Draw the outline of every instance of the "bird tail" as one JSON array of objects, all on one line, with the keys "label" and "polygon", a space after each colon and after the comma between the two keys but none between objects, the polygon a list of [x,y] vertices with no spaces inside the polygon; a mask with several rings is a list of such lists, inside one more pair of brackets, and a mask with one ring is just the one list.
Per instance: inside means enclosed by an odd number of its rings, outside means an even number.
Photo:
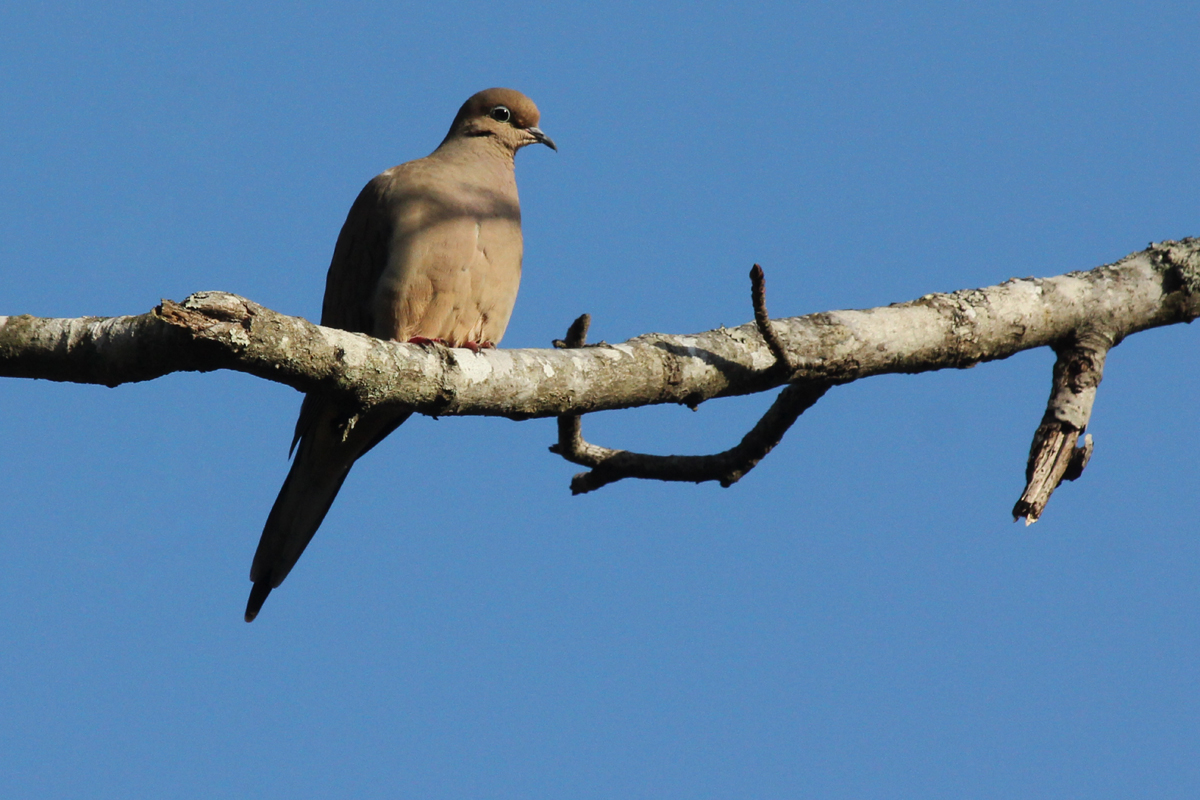
[{"label": "bird tail", "polygon": [[272,589],[280,585],[314,536],[349,472],[352,461],[343,465],[328,463],[308,436],[301,441],[293,464],[269,514],[252,563],[250,578],[254,583],[245,612],[247,623],[255,618]]},{"label": "bird tail", "polygon": [[355,460],[371,449],[409,416],[406,412],[397,419],[394,414],[384,417],[363,415],[345,435],[333,409],[322,409],[310,417],[312,423],[301,433],[293,464],[269,514],[252,563],[250,578],[254,582],[245,611],[246,622],[254,620],[271,591],[282,583],[317,531],[337,495]]}]

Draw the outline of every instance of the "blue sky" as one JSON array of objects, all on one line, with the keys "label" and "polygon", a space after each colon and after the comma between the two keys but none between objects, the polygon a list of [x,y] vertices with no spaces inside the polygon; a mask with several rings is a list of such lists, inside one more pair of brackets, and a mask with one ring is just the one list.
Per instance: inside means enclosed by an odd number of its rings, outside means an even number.
[{"label": "blue sky", "polygon": [[[0,490],[0,793],[7,797],[427,797],[432,798],[1195,797],[1200,790],[1200,569],[1196,329],[1179,326],[1135,335],[1111,353],[1091,425],[1097,450],[1083,480],[1064,486],[1032,529],[1011,523],[1029,445],[1048,393],[1052,354],[1041,350],[966,371],[873,379],[832,390],[753,473],[732,489],[625,482],[577,499],[566,488],[574,467],[547,453],[554,422],[415,418],[357,465],[313,545],[252,626],[241,621],[254,545],[283,476],[299,395],[241,374],[180,375],[117,389],[6,379],[0,398],[5,477]],[[333,242],[356,191],[375,173],[435,148],[462,100],[481,87],[512,86],[533,96],[560,151],[524,150],[517,159],[526,237],[524,284],[504,346],[545,347],[582,311],[593,314],[592,340],[739,325],[751,319],[746,271],[761,262],[774,316],[868,306],[1112,262],[1152,241],[1200,234],[1200,61],[1195,3],[849,3],[833,4],[263,4],[11,4],[0,10],[0,313],[63,316],[133,314],[202,289],[234,291],[280,311],[316,319]],[[771,400],[767,396],[587,417],[584,432],[597,443],[655,452],[709,452],[735,442]]]}]

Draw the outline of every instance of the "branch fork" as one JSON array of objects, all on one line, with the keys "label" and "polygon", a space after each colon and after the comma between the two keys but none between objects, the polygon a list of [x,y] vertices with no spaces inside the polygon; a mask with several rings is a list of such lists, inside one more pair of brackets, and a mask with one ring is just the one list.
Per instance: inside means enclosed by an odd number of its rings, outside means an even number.
[{"label": "branch fork", "polygon": [[[661,456],[614,449],[588,443],[582,436],[581,414],[558,416],[559,441],[548,449],[571,462],[592,468],[573,477],[570,486],[573,495],[589,492],[625,478],[698,483],[717,480],[722,487],[728,488],[739,480],[769,454],[802,413],[816,403],[834,383],[826,381],[804,381],[786,385],[767,412],[736,446],[719,453],[696,456]],[[765,302],[765,282],[763,270],[755,263],[750,273],[755,323],[775,360],[772,370],[789,376],[794,372],[791,359],[771,324]],[[585,313],[571,325],[564,340],[555,340],[555,346],[573,348],[584,347],[591,317]]]},{"label": "branch fork", "polygon": [[[587,317],[580,319],[564,344],[574,349],[463,350],[398,343],[313,324],[226,293],[204,291],[136,316],[59,319],[0,315],[0,376],[116,386],[184,371],[236,370],[301,390],[336,395],[352,408],[388,404],[433,416],[488,415],[520,420],[556,416],[560,422],[556,454],[590,469],[571,482],[577,494],[629,477],[677,481],[734,483],[766,456],[800,415],[833,386],[873,376],[964,368],[1039,347],[1052,347],[1058,355],[1050,401],[1031,448],[1025,492],[1014,509],[1015,517],[1036,521],[1057,485],[1080,476],[1093,447],[1086,430],[1108,350],[1131,333],[1200,319],[1200,238],[1155,243],[1112,264],[1045,278],[1011,279],[995,286],[934,295],[869,309],[831,311],[772,321],[767,313],[762,270],[751,271],[753,323],[687,335],[647,334],[613,345],[586,345]],[[652,456],[587,444],[581,434],[580,414],[669,403],[695,407],[708,399],[752,394],[783,386],[774,404],[734,448],[709,456]]]}]

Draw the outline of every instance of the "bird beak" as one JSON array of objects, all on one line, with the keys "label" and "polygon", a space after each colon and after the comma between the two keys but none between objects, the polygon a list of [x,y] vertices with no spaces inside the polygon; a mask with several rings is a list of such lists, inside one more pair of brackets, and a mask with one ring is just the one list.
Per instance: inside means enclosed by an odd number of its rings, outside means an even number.
[{"label": "bird beak", "polygon": [[530,127],[525,129],[527,133],[533,136],[534,140],[539,143],[546,145],[553,150],[557,151],[557,148],[553,140],[537,127]]}]

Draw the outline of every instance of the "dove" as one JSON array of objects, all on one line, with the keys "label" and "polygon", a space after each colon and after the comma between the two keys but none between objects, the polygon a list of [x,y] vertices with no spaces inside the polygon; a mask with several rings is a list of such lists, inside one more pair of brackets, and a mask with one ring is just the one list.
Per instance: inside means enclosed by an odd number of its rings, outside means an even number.
[{"label": "dove", "polygon": [[[515,303],[521,274],[523,243],[513,157],[526,145],[543,144],[557,151],[555,143],[539,128],[540,112],[529,98],[513,89],[493,88],[476,93],[460,107],[443,142],[429,156],[388,169],[370,181],[354,201],[336,242],[327,277],[320,324],[400,342],[436,343],[479,350],[500,343]],[[254,621],[271,591],[285,579],[317,531],[355,461],[401,425],[412,412],[394,409],[346,410],[319,393],[309,393],[303,401],[292,444],[295,459],[266,521],[251,567],[252,586],[244,620]]]}]

